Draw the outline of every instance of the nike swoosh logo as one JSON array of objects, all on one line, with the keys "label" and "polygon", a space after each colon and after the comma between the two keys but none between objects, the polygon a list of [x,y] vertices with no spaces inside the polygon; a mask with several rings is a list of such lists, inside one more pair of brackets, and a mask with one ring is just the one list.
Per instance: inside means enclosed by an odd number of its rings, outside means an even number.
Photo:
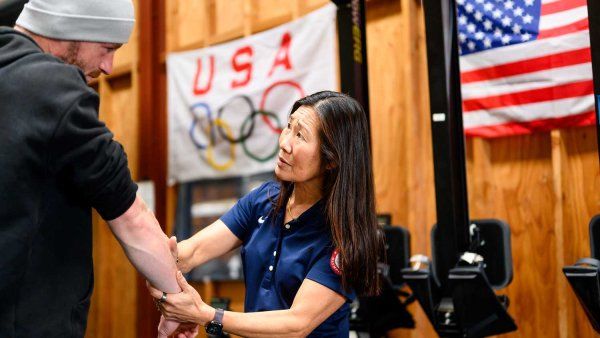
[{"label": "nike swoosh logo", "polygon": [[263,224],[265,221],[266,219],[267,218],[263,219],[262,215],[260,218],[259,216],[258,222],[259,224]]}]

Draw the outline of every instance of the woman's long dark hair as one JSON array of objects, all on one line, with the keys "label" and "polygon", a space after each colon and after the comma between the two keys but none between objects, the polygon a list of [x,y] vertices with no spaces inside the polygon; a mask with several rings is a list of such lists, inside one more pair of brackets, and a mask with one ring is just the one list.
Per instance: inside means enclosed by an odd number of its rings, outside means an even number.
[{"label": "woman's long dark hair", "polygon": [[[321,163],[325,171],[322,195],[326,206],[326,219],[330,228],[334,245],[339,251],[343,287],[348,291],[351,286],[358,295],[376,295],[379,291],[379,279],[377,271],[378,258],[382,245],[378,232],[375,210],[373,181],[368,126],[365,112],[357,101],[346,95],[329,91],[321,91],[294,102],[290,115],[294,113],[299,107],[304,106],[314,109],[320,120]],[[280,181],[281,189],[275,208],[276,212],[284,208],[293,190],[293,182]]]}]

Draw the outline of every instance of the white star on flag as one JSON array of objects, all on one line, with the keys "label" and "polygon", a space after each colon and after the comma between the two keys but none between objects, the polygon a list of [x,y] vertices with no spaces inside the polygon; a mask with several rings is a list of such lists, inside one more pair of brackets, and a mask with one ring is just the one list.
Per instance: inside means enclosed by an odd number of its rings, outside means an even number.
[{"label": "white star on flag", "polygon": [[513,10],[513,14],[516,16],[522,16],[524,10],[522,9],[524,8],[518,7],[517,8]]},{"label": "white star on flag", "polygon": [[494,36],[497,38],[501,38],[502,36],[502,30],[500,28],[496,28],[494,32]]},{"label": "white star on flag", "polygon": [[478,22],[482,21],[483,17],[483,14],[481,12],[477,11],[476,11],[474,15],[474,17]]},{"label": "white star on flag", "polygon": [[488,19],[484,21],[483,25],[486,30],[491,30],[493,27],[493,23]]}]

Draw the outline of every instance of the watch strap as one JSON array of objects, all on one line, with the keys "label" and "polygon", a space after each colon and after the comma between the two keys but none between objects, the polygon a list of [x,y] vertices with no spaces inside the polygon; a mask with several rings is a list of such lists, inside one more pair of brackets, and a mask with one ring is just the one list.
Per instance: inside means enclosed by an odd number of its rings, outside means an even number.
[{"label": "watch strap", "polygon": [[222,319],[224,314],[224,310],[219,308],[215,309],[215,315],[213,319],[213,323],[214,322],[221,324],[222,324]]}]

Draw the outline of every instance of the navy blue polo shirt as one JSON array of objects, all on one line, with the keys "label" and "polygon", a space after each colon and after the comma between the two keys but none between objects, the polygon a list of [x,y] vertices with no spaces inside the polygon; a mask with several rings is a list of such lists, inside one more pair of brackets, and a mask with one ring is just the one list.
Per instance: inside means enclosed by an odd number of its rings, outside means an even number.
[{"label": "navy blue polo shirt", "polygon": [[[245,311],[252,312],[289,309],[300,286],[305,279],[310,279],[329,288],[345,297],[347,302],[312,332],[310,337],[349,337],[349,304],[355,297],[354,292],[345,292],[342,287],[340,277],[331,269],[330,260],[334,249],[330,231],[325,222],[325,212],[323,200],[318,202],[293,221],[283,225],[284,210],[275,215],[272,212],[279,193],[279,184],[271,181],[264,184],[239,200],[235,206],[220,218],[226,225],[243,243],[241,251],[246,286]],[[315,306],[320,301],[315,299]]]}]

